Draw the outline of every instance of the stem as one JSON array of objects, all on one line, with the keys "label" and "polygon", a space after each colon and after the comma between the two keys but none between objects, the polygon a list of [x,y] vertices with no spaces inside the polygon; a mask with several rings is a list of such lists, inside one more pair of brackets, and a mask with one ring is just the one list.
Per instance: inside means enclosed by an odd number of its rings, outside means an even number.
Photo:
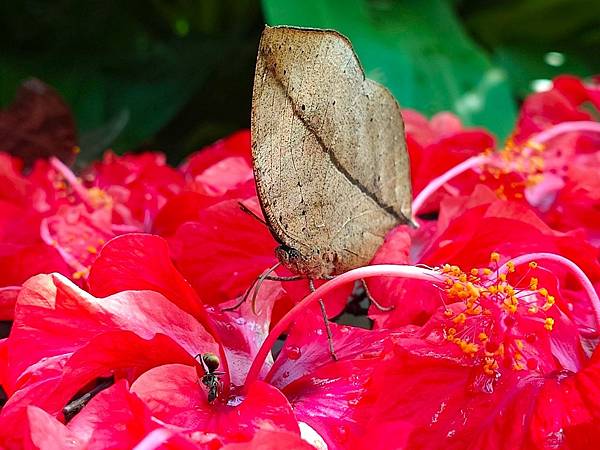
[{"label": "stem", "polygon": [[430,183],[414,198],[412,205],[413,217],[417,214],[427,199],[440,188],[449,181],[464,172],[487,163],[491,162],[489,157],[485,155],[479,155],[470,158],[455,166],[446,172],[430,181]]},{"label": "stem", "polygon": [[600,133],[600,122],[590,121],[572,121],[570,122],[565,122],[558,124],[540,132],[532,138],[530,140],[537,143],[542,144],[561,134],[569,132],[578,132],[587,131]]},{"label": "stem", "polygon": [[59,159],[55,157],[51,157],[49,161],[50,161],[51,166],[65,178],[72,188],[79,196],[86,205],[90,207],[93,207],[88,194],[87,190],[81,183],[72,171],[63,163]]},{"label": "stem", "polygon": [[272,347],[282,333],[283,334],[294,320],[301,315],[306,308],[316,302],[325,295],[334,289],[341,285],[365,278],[384,276],[398,277],[416,279],[432,282],[433,281],[444,282],[444,277],[434,270],[407,265],[374,265],[351,270],[338,276],[319,287],[295,306],[274,326],[257,353],[249,370],[244,385],[245,389],[257,380],[266,359]]},{"label": "stem", "polygon": [[[560,264],[571,270],[573,274],[580,282],[585,291],[588,296],[593,309],[598,326],[600,326],[600,300],[590,280],[579,266],[570,260],[557,254],[539,252],[524,255],[511,259],[515,266],[529,263],[530,262],[540,260],[545,260],[555,262]],[[507,273],[508,271],[507,262],[499,268],[499,273]]]}]

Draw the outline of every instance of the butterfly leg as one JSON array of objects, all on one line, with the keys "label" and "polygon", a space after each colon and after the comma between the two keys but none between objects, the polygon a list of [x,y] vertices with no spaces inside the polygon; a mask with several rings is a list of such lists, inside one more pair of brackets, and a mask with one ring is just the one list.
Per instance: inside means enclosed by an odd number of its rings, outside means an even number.
[{"label": "butterfly leg", "polygon": [[296,276],[269,276],[265,277],[266,280],[277,281],[296,281],[304,279],[304,277],[298,275]]},{"label": "butterfly leg", "polygon": [[[328,343],[330,355],[334,361],[337,361],[338,359],[336,355],[333,343],[332,333],[331,330],[324,302],[322,299],[319,299],[319,303],[324,321],[327,334]],[[316,290],[313,279],[309,279],[309,286],[312,293]]]},{"label": "butterfly leg", "polygon": [[370,302],[379,310],[383,312],[387,312],[391,311],[396,308],[395,307],[394,305],[388,306],[384,306],[377,302],[371,294],[368,288],[366,281],[364,279],[360,279],[363,286],[366,295]]},{"label": "butterfly leg", "polygon": [[233,311],[237,309],[246,301],[259,279],[257,277],[245,292],[240,301],[233,306],[220,309],[222,310],[220,311]]}]

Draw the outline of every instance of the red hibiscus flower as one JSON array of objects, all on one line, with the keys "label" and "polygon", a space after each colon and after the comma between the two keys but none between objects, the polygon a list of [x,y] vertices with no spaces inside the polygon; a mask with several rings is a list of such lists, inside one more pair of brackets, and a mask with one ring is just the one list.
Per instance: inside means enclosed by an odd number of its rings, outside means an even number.
[{"label": "red hibiscus flower", "polygon": [[[495,145],[494,139],[488,132],[478,129],[465,129],[457,117],[450,113],[445,112],[434,115],[430,122],[423,116],[413,110],[405,109],[402,113],[404,120],[408,151],[410,156],[413,192],[415,196],[435,178],[443,174],[453,167],[469,158],[491,150]],[[418,213],[436,212],[444,192],[440,191],[428,198],[427,203],[420,207]],[[456,192],[457,188],[450,184],[446,184],[444,188],[451,193]],[[465,180],[461,179],[461,183],[472,183],[477,180]]]},{"label": "red hibiscus flower", "polygon": [[[114,240],[105,247],[92,267],[89,282],[92,291],[108,296],[100,299],[86,293],[59,275],[41,275],[28,281],[19,294],[13,328],[7,343],[7,372],[2,385],[10,397],[0,415],[1,429],[11,431],[3,436],[5,446],[20,445],[28,435],[23,414],[36,414],[32,404],[58,418],[65,416],[65,407],[73,397],[89,391],[99,379],[112,377],[132,382],[130,391],[138,396],[149,409],[155,422],[168,424],[169,428],[194,440],[193,432],[212,433],[220,444],[252,440],[256,429],[264,428],[285,431],[298,435],[298,424],[285,397],[273,387],[259,382],[248,387],[244,402],[238,406],[234,400],[224,401],[222,396],[228,396],[230,379],[241,384],[260,339],[259,329],[268,332],[269,307],[280,294],[281,290],[265,289],[260,294],[269,298],[260,301],[261,316],[241,317],[240,311],[228,314],[206,311],[197,295],[170,263],[166,242],[155,236],[130,234]],[[207,353],[220,354],[224,373],[218,402],[210,403],[201,383],[204,368],[194,356]],[[66,429],[54,427],[62,438],[74,435],[70,421]],[[140,262],[156,262],[140,270]],[[46,325],[34,326],[35,321]],[[183,403],[177,403],[177,394]]]},{"label": "red hibiscus flower", "polygon": [[[538,218],[534,211],[524,203],[499,200],[490,190],[483,186],[478,186],[470,197],[450,198],[443,202],[435,231],[430,226],[413,232],[404,226],[400,227],[388,234],[385,242],[373,259],[373,263],[422,264],[429,266],[437,266],[447,263],[463,266],[486,264],[490,253],[497,251],[507,259],[534,252],[549,252],[561,254],[576,262],[594,282],[600,281],[600,267],[598,263],[598,250],[585,240],[583,233],[573,232],[565,234],[554,231]],[[379,326],[388,327],[409,323],[423,324],[439,306],[439,300],[431,289],[430,295],[420,295],[424,287],[409,280],[377,279],[369,282],[370,294],[382,305],[397,305],[392,313],[382,313],[372,306],[371,315]],[[577,300],[583,293],[579,284],[573,282],[568,271],[550,264],[548,268],[566,289],[573,289],[567,294],[582,322],[587,320],[586,303]],[[404,302],[407,297],[414,299],[409,303]]]}]

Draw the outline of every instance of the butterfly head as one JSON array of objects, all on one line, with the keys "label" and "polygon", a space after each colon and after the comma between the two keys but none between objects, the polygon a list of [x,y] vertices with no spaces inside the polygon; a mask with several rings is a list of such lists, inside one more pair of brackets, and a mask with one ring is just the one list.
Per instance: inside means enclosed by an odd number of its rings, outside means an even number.
[{"label": "butterfly head", "polygon": [[305,276],[308,278],[320,278],[331,275],[335,272],[335,263],[337,259],[335,254],[331,252],[323,252],[318,249],[314,249],[308,253],[302,253],[296,249],[283,244],[276,248],[275,252],[281,264],[291,272],[297,275]]}]

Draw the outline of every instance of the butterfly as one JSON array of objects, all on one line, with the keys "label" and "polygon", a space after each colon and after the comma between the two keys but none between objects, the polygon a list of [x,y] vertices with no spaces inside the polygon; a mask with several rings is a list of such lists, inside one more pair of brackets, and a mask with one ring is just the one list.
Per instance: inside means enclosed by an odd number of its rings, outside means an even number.
[{"label": "butterfly", "polygon": [[383,241],[386,233],[398,224],[411,223],[411,189],[409,163],[400,108],[391,93],[377,82],[367,79],[348,39],[335,31],[286,27],[266,27],[261,36],[254,80],[251,124],[253,165],[259,200],[268,227],[280,245],[276,251],[280,263],[295,274],[312,279],[329,277],[368,263]]}]

